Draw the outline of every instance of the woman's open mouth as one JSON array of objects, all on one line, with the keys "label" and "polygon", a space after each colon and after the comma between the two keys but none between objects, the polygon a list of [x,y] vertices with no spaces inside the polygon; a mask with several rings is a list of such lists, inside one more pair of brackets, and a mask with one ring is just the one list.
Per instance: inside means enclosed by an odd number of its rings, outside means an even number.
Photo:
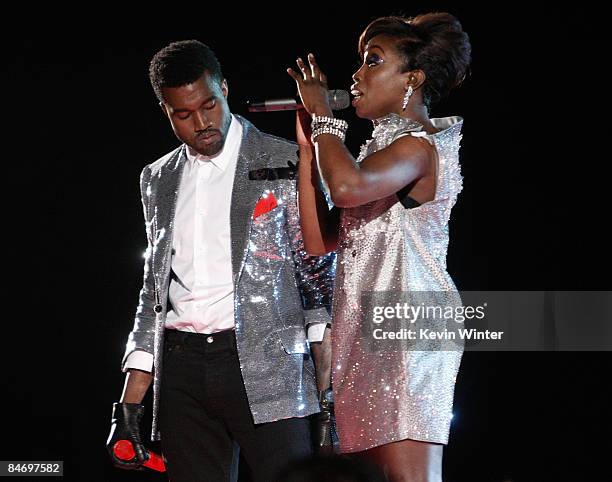
[{"label": "woman's open mouth", "polygon": [[351,91],[351,95],[355,96],[354,97],[352,104],[354,106],[360,101],[363,95],[364,94],[360,91],[356,89],[352,89]]}]

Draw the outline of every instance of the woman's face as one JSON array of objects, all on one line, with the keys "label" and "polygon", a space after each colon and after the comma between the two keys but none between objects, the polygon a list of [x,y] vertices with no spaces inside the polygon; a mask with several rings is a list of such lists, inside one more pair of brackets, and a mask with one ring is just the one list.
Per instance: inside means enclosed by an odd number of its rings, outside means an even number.
[{"label": "woman's face", "polygon": [[403,99],[406,91],[409,72],[401,72],[403,61],[395,47],[395,40],[385,35],[379,35],[372,38],[366,45],[363,54],[363,62],[359,69],[353,75],[354,83],[351,88],[351,92],[355,97],[352,103],[359,117],[373,120],[384,116],[392,112],[401,113]]}]

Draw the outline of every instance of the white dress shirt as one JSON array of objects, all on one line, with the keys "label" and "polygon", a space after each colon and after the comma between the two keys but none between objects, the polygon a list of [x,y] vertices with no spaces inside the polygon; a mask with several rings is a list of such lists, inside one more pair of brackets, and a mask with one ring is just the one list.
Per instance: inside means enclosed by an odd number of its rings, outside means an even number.
[{"label": "white dress shirt", "polygon": [[173,235],[172,271],[169,289],[169,299],[170,303],[165,326],[170,329],[209,334],[234,328],[233,279],[231,255],[230,212],[233,182],[242,136],[242,125],[233,116],[224,147],[215,157],[205,157],[187,147],[187,160],[183,173],[176,208]]}]

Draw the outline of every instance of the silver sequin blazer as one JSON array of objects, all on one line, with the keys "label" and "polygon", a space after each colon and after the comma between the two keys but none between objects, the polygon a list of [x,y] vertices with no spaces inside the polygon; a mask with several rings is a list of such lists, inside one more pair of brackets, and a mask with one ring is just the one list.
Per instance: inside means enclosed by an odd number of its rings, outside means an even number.
[{"label": "silver sequin blazer", "polygon": [[[243,136],[236,169],[231,201],[231,253],[234,282],[235,325],[238,351],[243,378],[254,422],[261,423],[292,417],[302,417],[319,411],[313,365],[310,355],[305,326],[312,322],[329,321],[335,262],[335,254],[318,257],[306,256],[299,228],[296,182],[297,145],[293,143],[261,132],[243,117],[236,116],[243,126]],[[181,176],[186,159],[184,144],[143,169],[140,181],[148,243],[144,267],[144,279],[132,332],[129,336],[122,365],[133,350],[143,350],[154,355],[153,376],[153,415],[151,441],[159,440],[158,419],[164,329],[168,300],[174,216]],[[271,193],[277,201],[277,207],[253,219],[256,204]]]}]

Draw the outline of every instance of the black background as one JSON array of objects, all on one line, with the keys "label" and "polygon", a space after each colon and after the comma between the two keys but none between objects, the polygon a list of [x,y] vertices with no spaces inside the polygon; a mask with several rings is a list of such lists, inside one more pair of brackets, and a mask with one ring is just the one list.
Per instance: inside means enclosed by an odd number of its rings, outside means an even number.
[{"label": "black background", "polygon": [[[448,267],[460,290],[610,290],[607,256],[607,218],[598,211],[607,207],[607,126],[589,111],[603,111],[602,78],[605,64],[596,35],[606,32],[593,24],[597,12],[582,3],[570,10],[504,3],[468,7],[449,2],[374,3],[356,6],[299,4],[243,6],[228,2],[215,6],[162,6],[127,15],[125,9],[84,5],[65,12],[37,10],[7,17],[3,41],[4,230],[7,285],[2,349],[2,460],[65,460],[66,480],[164,480],[163,475],[127,473],[111,467],[105,452],[112,402],[118,400],[124,378],[118,367],[131,326],[141,280],[145,238],[137,180],[142,167],[179,145],[148,84],[148,62],[155,52],[173,40],[196,38],[209,44],[217,54],[228,82],[230,107],[267,132],[293,139],[294,118],[291,113],[248,114],[246,100],[292,96],[296,87],[285,71],[299,57],[314,51],[331,87],[348,89],[358,62],[355,43],[363,27],[376,16],[442,10],[456,14],[474,45],[471,73],[464,85],[431,112],[434,117],[458,114],[465,118],[461,155],[464,189],[452,214]],[[447,481],[497,481],[586,480],[585,470],[608,476],[610,352],[507,353],[465,353],[457,384],[451,440],[444,455]],[[346,144],[355,154],[372,129],[349,109],[341,114],[351,125]]]}]

